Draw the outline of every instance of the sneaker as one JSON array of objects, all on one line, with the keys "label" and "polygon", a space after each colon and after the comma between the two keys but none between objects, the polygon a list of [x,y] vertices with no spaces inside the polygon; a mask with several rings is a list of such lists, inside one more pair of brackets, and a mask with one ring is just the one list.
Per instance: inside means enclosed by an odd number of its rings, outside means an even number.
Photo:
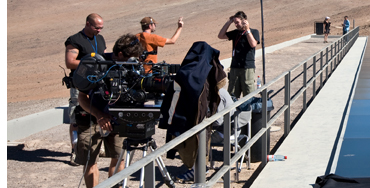
[{"label": "sneaker", "polygon": [[180,183],[183,182],[181,183],[188,181],[194,181],[194,169],[191,169],[187,171],[183,174],[178,175],[176,178]]},{"label": "sneaker", "polygon": [[76,155],[73,151],[71,154],[70,161],[70,165],[73,166],[78,166],[80,165],[75,162]]},{"label": "sneaker", "polygon": [[[194,181],[194,170],[193,168],[187,171],[183,174],[177,176],[176,179],[179,181],[177,182],[183,183],[189,181]],[[209,173],[209,167],[206,167],[206,174]]]}]

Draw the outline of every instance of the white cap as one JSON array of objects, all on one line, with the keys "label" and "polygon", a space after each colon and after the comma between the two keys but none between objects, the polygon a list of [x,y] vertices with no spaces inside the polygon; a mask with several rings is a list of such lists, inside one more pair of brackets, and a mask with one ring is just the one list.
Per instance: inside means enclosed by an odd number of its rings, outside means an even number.
[{"label": "white cap", "polygon": [[331,18],[327,16],[325,19],[329,19]]}]

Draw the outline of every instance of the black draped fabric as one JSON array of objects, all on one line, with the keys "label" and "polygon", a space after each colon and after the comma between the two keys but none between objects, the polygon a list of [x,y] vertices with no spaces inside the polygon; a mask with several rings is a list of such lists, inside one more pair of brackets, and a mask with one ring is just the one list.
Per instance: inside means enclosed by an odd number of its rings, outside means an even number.
[{"label": "black draped fabric", "polygon": [[[221,88],[226,84],[226,73],[224,72],[219,60],[219,51],[213,48],[205,42],[195,42],[189,50],[181,65],[180,69],[176,74],[175,81],[169,87],[165,95],[161,108],[161,116],[158,128],[167,129],[167,142],[198,124],[206,117],[208,117],[216,113],[220,98],[218,91]],[[174,151],[170,151],[167,156],[169,158],[174,158]],[[176,95],[175,93],[177,88],[178,92]]]},{"label": "black draped fabric", "polygon": [[369,188],[370,186],[370,177],[364,178],[348,178],[340,176],[333,174],[330,174],[326,175],[317,177],[314,187],[315,188]]}]

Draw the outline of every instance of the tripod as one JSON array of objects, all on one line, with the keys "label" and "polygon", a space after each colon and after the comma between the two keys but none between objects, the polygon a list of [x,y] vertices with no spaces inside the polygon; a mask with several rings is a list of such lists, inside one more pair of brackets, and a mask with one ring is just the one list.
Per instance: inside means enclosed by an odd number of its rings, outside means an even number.
[{"label": "tripod", "polygon": [[[132,156],[133,155],[135,150],[142,150],[143,152],[143,156],[144,158],[149,147],[153,152],[157,147],[155,140],[151,137],[144,139],[132,139],[128,138],[124,140],[122,150],[115,168],[114,175],[117,171],[118,167],[119,167],[123,157],[125,150],[127,153],[126,152],[125,168],[128,167],[132,159],[130,155],[132,150],[133,152]],[[175,186],[174,182],[171,178],[169,173],[167,170],[161,157],[159,156],[156,160],[156,162],[159,168],[164,180],[166,185],[171,188],[175,188]],[[140,186],[138,187],[142,188],[143,187],[144,177],[144,166],[141,170],[140,181]],[[123,186],[121,187],[125,188],[127,183],[127,179],[126,177],[123,181]],[[140,145],[145,145],[141,147],[137,147]]]}]

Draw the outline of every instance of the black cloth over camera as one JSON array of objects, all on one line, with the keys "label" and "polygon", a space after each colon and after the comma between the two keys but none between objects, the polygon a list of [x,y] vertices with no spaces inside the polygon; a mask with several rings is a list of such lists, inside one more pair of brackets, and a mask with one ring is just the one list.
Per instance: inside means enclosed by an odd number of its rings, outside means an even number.
[{"label": "black cloth over camera", "polygon": [[[174,82],[169,86],[162,103],[161,109],[162,119],[161,117],[158,128],[167,129],[167,135],[166,142],[168,142],[177,136],[185,132],[201,122],[205,117],[209,117],[216,113],[218,105],[220,101],[220,97],[218,93],[219,88],[222,88],[226,83],[226,74],[223,70],[223,66],[220,64],[219,57],[219,51],[213,48],[205,42],[195,42],[189,50],[182,63],[180,68],[176,74]],[[167,158],[174,158],[176,151],[170,150],[167,154]],[[186,146],[191,147],[196,151],[197,146]],[[206,133],[210,139],[210,131]],[[192,162],[189,162],[187,166],[190,166]]]}]

